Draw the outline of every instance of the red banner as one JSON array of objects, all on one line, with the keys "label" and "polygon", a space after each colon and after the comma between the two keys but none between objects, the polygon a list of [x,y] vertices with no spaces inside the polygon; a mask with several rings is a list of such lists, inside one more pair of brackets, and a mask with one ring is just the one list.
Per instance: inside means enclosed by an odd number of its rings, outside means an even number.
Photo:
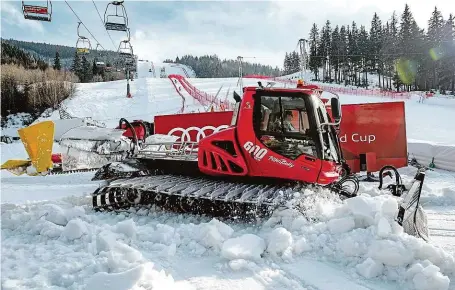
[{"label": "red banner", "polygon": [[340,131],[339,138],[344,156],[353,171],[360,172],[360,155],[365,154],[367,161],[367,171],[374,172],[386,165],[392,165],[399,168],[407,165],[407,144],[404,102],[389,102],[387,103],[379,103],[357,104],[342,105],[342,121],[340,127]]}]

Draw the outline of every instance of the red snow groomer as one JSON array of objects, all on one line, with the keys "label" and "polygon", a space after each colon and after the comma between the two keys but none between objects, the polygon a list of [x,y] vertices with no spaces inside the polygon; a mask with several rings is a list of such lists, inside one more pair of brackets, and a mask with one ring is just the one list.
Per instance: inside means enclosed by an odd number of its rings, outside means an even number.
[{"label": "red snow groomer", "polygon": [[384,176],[395,176],[396,182],[387,186],[392,194],[401,198],[397,220],[407,233],[427,239],[428,233],[425,214],[419,204],[425,173],[420,169],[409,186],[403,185],[396,168],[407,166],[406,131],[404,117],[404,102],[348,105],[341,106],[337,95],[333,94],[328,99],[318,87],[286,88],[263,87],[260,83],[259,87],[244,87],[243,98],[234,93],[236,104],[234,111],[155,116],[153,123],[135,121],[133,126],[123,118],[118,128],[125,129],[124,136],[128,137],[132,145],[127,158],[119,162],[113,162],[103,166],[96,173],[93,180],[108,180],[107,184],[93,192],[93,207],[97,210],[123,210],[128,208],[154,205],[174,211],[195,213],[221,217],[261,217],[271,214],[275,209],[285,207],[299,207],[299,202],[294,193],[308,187],[317,190],[324,188],[337,193],[343,198],[356,197],[359,187],[359,180],[354,174],[361,172],[378,172],[379,189],[383,187]]}]

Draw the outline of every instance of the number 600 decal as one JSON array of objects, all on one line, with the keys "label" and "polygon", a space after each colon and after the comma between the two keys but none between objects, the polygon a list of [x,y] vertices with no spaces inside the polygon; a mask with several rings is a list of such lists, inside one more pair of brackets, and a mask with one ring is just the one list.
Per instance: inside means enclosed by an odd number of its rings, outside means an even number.
[{"label": "number 600 decal", "polygon": [[264,148],[260,148],[258,145],[254,145],[251,141],[248,141],[243,145],[244,149],[248,151],[248,153],[252,154],[254,158],[255,159],[259,161],[263,159],[263,157],[267,154],[268,150]]}]

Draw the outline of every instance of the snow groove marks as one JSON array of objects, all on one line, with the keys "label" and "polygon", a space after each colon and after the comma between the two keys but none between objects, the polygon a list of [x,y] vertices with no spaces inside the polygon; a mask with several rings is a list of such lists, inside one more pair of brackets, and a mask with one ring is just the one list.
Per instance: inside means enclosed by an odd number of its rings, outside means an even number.
[{"label": "snow groove marks", "polygon": [[179,114],[180,114],[184,112],[185,106],[185,98],[180,91],[180,87],[179,89],[176,84],[178,80],[175,77],[174,79],[174,75],[169,75],[168,77],[174,87],[176,91],[180,96],[182,99],[182,104],[181,109],[176,113]]},{"label": "snow groove marks", "polygon": [[150,113],[148,109],[149,105],[149,100],[152,101],[152,96],[149,91],[149,85],[146,78],[139,78],[132,82],[131,83],[132,105],[131,109],[135,112],[141,112],[144,116]]},{"label": "snow groove marks", "polygon": [[452,207],[433,207],[428,210],[427,211],[429,223],[430,236],[433,244],[435,244],[439,246],[443,249],[450,253],[455,257],[455,212]]}]

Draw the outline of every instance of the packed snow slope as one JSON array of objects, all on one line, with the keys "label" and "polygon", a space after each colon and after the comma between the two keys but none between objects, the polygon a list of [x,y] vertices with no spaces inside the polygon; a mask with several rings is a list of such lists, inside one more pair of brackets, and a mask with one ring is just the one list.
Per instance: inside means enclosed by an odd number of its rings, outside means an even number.
[{"label": "packed snow slope", "polygon": [[[377,184],[369,183],[361,184],[360,196],[343,202],[329,192],[305,190],[296,194],[296,198],[304,198],[308,220],[299,213],[288,210],[279,211],[271,218],[250,224],[190,215],[176,215],[153,208],[119,214],[94,212],[91,208],[90,194],[101,184],[90,180],[94,173],[82,173],[41,177],[15,176],[6,172],[1,172],[1,199],[2,289],[267,289],[401,289],[438,290],[455,289],[455,174],[438,170],[427,172],[423,193],[423,203],[428,212],[431,238],[429,243],[404,234],[394,220],[398,200],[377,189]],[[131,82],[132,99],[126,98],[126,81],[78,85],[76,95],[65,103],[68,113],[78,117],[91,117],[114,127],[120,118],[151,120],[155,114],[173,114],[181,109],[182,100],[168,78],[140,78]],[[448,122],[450,114],[455,110],[429,102],[420,105],[415,99],[406,102],[408,137],[450,144],[455,144],[455,140]],[[219,96],[232,98],[232,90],[240,92],[235,78],[221,79],[188,79],[199,89],[215,95],[220,89]],[[26,157],[21,143],[1,144],[2,162],[10,158]],[[184,94],[186,112],[208,109]],[[340,97],[343,103],[378,101],[388,100],[344,95]],[[415,168],[400,169],[406,183],[414,175]],[[244,85],[254,85],[256,81],[244,79]],[[50,118],[58,118],[58,112],[54,112]]]},{"label": "packed snow slope", "polygon": [[159,78],[163,75],[166,76],[170,74],[179,74],[186,77],[192,77],[190,78],[196,77],[194,70],[190,67],[182,64],[174,63],[164,63],[154,62],[147,60],[138,60],[137,73],[139,77]]}]

